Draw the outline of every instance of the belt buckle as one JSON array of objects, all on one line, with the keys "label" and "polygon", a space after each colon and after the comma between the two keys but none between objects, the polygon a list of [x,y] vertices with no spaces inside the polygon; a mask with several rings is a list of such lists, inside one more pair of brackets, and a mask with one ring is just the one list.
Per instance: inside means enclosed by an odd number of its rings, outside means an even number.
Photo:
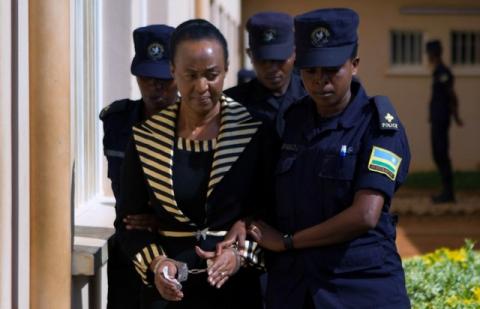
[{"label": "belt buckle", "polygon": [[206,239],[208,232],[208,228],[206,228],[202,230],[198,230],[195,232],[195,236],[197,240],[198,241],[199,241],[201,237],[204,241]]}]

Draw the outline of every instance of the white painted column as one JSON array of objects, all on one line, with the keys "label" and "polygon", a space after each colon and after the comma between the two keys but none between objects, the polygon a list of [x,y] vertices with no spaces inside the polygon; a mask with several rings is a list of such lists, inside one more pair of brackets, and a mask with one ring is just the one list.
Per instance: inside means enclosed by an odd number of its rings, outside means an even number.
[{"label": "white painted column", "polygon": [[11,120],[12,94],[11,66],[12,60],[12,56],[11,52],[12,48],[11,8],[11,1],[0,1],[0,44],[2,47],[0,50],[0,144],[3,148],[0,152],[0,253],[0,308],[12,308],[12,267],[12,204],[12,168],[11,164],[12,160],[12,124]]},{"label": "white painted column", "polygon": [[12,112],[14,121],[13,128],[13,199],[13,268],[13,308],[26,309],[30,307],[30,188],[30,169],[29,108],[29,43],[28,0],[19,0],[15,2],[14,33],[15,39],[13,68],[13,97]]}]

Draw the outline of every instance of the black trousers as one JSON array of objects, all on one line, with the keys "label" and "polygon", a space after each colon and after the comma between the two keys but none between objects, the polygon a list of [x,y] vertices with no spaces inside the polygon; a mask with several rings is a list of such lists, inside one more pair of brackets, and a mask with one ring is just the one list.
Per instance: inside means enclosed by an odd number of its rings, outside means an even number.
[{"label": "black trousers", "polygon": [[443,188],[443,192],[447,194],[453,194],[453,178],[452,167],[450,158],[449,153],[449,132],[450,122],[431,122],[431,141],[433,158],[436,165],[439,171],[441,178]]},{"label": "black trousers", "polygon": [[188,281],[183,283],[184,300],[177,302],[167,302],[161,298],[158,292],[154,291],[154,294],[149,305],[144,306],[145,309],[213,309],[261,309],[263,308],[259,276],[259,271],[247,268],[243,269],[233,276],[219,289],[210,286],[207,282],[207,277],[205,273],[194,275],[189,275]]},{"label": "black trousers", "polygon": [[107,302],[107,309],[141,309],[141,294],[142,286],[144,286],[135,270],[132,262],[122,251],[115,235],[113,235],[109,240],[108,244],[109,256],[107,264],[108,287]]}]

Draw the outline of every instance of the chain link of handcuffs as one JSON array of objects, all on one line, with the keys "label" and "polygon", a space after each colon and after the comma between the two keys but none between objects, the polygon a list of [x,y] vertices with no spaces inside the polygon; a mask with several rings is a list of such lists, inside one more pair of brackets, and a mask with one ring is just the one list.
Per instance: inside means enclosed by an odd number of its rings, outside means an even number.
[{"label": "chain link of handcuffs", "polygon": [[[189,273],[194,275],[203,273],[207,272],[210,265],[207,259],[207,268],[196,268],[188,269],[188,264],[167,258],[166,260],[170,261],[170,262],[174,263],[177,268],[177,278],[171,278],[168,273],[168,266],[164,266],[162,270],[162,274],[165,279],[172,282],[180,289],[182,288],[181,282],[187,281]],[[236,246],[231,246],[237,259],[237,264],[242,262],[239,259],[240,256]],[[165,260],[159,260],[157,265],[155,265],[154,269],[154,273],[157,274],[157,269],[161,263]],[[239,265],[238,265],[234,272],[238,271]],[[221,275],[224,275],[223,271]]]}]

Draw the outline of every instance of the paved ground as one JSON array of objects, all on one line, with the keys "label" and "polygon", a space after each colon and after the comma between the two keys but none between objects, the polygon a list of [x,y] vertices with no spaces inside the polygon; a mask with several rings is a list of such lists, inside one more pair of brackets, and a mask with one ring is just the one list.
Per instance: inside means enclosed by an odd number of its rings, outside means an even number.
[{"label": "paved ground", "polygon": [[440,247],[457,248],[463,245],[465,237],[477,241],[476,249],[480,249],[480,192],[476,191],[466,192],[461,192],[457,194],[457,203],[453,204],[435,205],[431,203],[430,198],[431,192],[427,191],[409,190],[401,190],[394,199],[392,206],[392,211],[399,214],[399,223],[397,231],[397,245],[402,257],[408,257],[432,251]]}]

